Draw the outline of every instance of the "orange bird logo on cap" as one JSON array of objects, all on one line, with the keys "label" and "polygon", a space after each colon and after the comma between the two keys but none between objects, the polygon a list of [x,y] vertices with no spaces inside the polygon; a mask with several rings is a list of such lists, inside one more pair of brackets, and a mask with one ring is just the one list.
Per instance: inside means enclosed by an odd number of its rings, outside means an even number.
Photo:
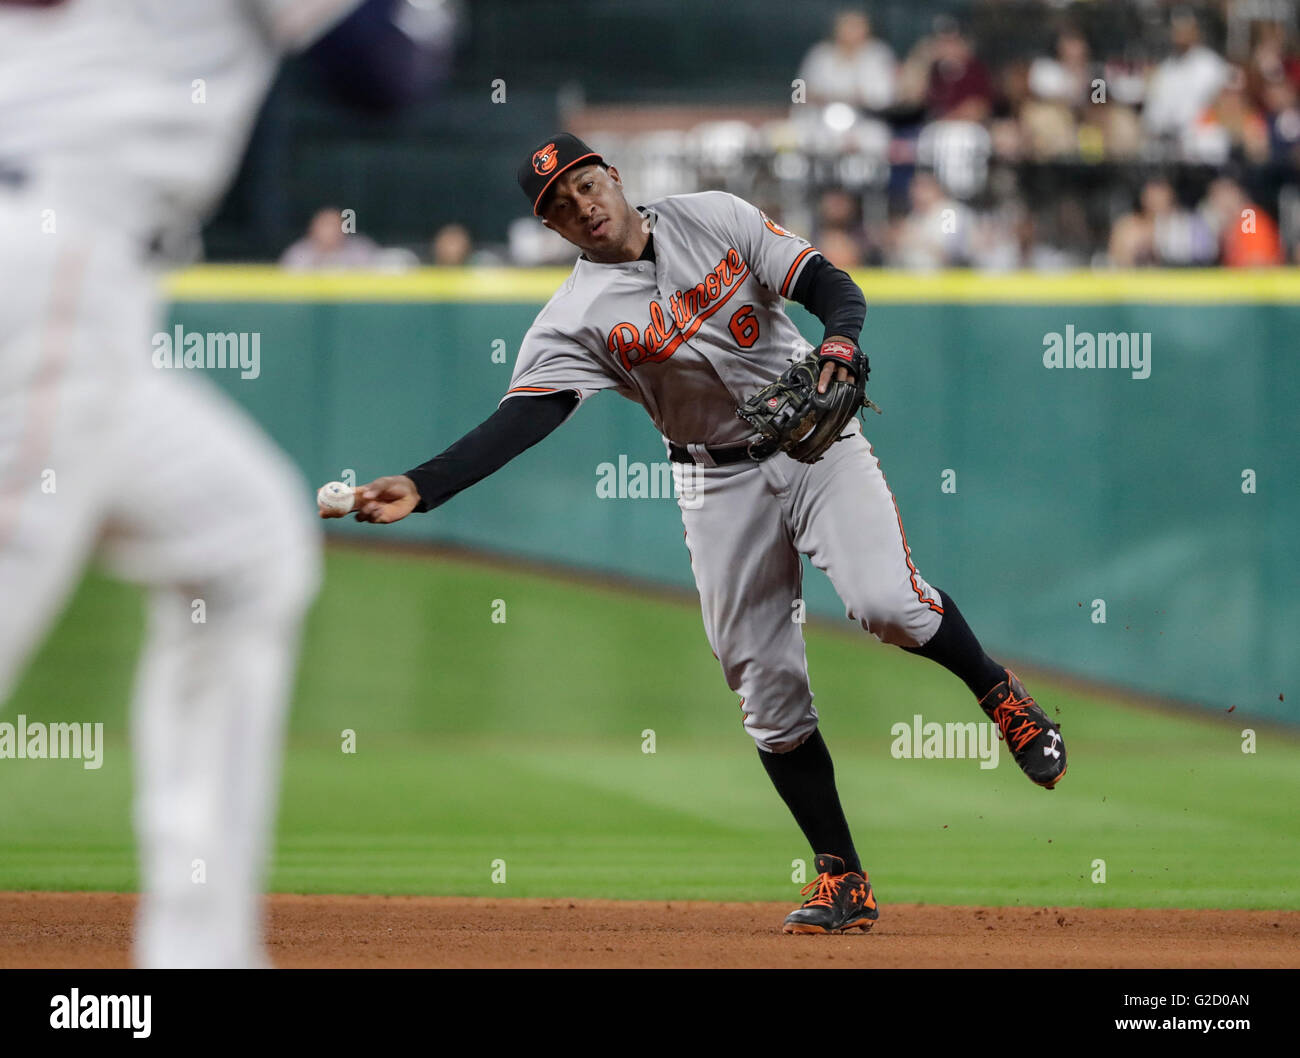
[{"label": "orange bird logo on cap", "polygon": [[550,143],[533,154],[532,163],[534,170],[540,175],[547,175],[556,167],[558,156],[555,143]]}]

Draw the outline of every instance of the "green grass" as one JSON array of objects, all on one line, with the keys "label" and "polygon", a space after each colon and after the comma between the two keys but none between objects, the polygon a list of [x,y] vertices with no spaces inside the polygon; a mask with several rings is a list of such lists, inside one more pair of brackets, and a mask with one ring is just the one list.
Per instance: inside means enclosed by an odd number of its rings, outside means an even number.
[{"label": "green grass", "polygon": [[[272,888],[282,891],[731,900],[792,898],[791,861],[809,854],[761,768],[690,603],[592,587],[502,567],[417,556],[331,551],[325,588],[309,622],[291,729]],[[882,902],[1300,908],[1297,869],[1300,738],[1261,728],[1257,754],[1242,754],[1240,715],[1156,712],[1103,696],[1084,696],[1036,673],[1021,673],[1047,708],[1059,711],[1071,752],[1070,774],[1053,793],[1031,786],[1004,752],[996,771],[981,770],[974,760],[895,760],[890,755],[890,726],[917,713],[939,722],[980,718],[963,687],[937,666],[873,642],[848,625],[808,629],[810,668],[846,809]],[[132,779],[124,723],[141,608],[135,592],[91,576],[32,665],[3,719],[103,720],[109,737],[103,769],[89,772],[73,761],[0,760],[0,889],[132,889],[136,884],[128,813]],[[356,754],[340,751],[343,729],[356,731]],[[506,885],[490,881],[494,860],[506,861]],[[505,624],[490,620],[495,598],[506,602]],[[655,730],[656,753],[640,752],[646,728]],[[1106,884],[1090,880],[1098,858],[1106,862]]]}]

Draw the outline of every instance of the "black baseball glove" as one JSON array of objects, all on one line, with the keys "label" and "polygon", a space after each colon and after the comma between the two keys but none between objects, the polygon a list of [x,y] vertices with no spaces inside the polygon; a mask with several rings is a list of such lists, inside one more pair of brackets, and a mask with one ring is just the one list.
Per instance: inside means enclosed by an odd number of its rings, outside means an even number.
[{"label": "black baseball glove", "polygon": [[[810,464],[818,462],[835,442],[845,436],[845,429],[863,406],[875,407],[866,396],[865,389],[869,368],[867,357],[859,348],[846,342],[828,341],[805,359],[792,365],[774,382],[757,392],[738,408],[737,414],[762,436],[751,445],[751,453],[760,458],[782,450],[796,460]],[[833,375],[824,395],[817,392],[820,373],[827,362],[848,368],[853,374],[850,381],[836,381]]]}]

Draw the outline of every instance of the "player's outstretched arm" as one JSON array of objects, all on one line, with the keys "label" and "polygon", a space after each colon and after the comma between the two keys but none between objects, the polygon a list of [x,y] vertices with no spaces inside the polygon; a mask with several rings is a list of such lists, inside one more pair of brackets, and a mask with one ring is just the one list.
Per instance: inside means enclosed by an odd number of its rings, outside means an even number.
[{"label": "player's outstretched arm", "polygon": [[489,418],[436,457],[400,475],[386,476],[355,488],[350,506],[345,502],[333,507],[320,500],[321,517],[339,517],[354,512],[358,521],[387,524],[401,520],[413,512],[430,511],[497,470],[555,430],[568,418],[578,404],[578,393],[572,390],[508,399]]},{"label": "player's outstretched arm", "polygon": [[414,481],[405,475],[384,476],[358,488],[354,500],[354,509],[358,521],[386,524],[398,521],[410,514],[420,504],[420,494]]}]

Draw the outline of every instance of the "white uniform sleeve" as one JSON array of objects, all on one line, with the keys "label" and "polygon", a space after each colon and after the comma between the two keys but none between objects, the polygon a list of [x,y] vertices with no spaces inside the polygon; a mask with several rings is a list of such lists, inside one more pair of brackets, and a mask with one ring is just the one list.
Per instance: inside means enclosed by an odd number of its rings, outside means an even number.
[{"label": "white uniform sleeve", "polygon": [[510,386],[501,403],[512,397],[536,395],[564,391],[577,392],[580,404],[597,391],[620,388],[623,384],[594,353],[572,338],[547,325],[534,323],[525,334],[516,362]]},{"label": "white uniform sleeve", "polygon": [[734,211],[734,221],[730,226],[736,246],[760,283],[784,297],[790,297],[799,274],[811,258],[818,252],[808,241],[778,225],[755,206],[735,196],[728,195]]},{"label": "white uniform sleeve", "polygon": [[248,0],[265,26],[268,35],[275,46],[283,51],[291,52],[305,49],[359,5],[362,0]]},{"label": "white uniform sleeve", "polygon": [[823,95],[827,90],[823,73],[826,68],[824,43],[817,43],[806,54],[800,65],[797,76],[805,81],[805,88],[816,97]]}]

